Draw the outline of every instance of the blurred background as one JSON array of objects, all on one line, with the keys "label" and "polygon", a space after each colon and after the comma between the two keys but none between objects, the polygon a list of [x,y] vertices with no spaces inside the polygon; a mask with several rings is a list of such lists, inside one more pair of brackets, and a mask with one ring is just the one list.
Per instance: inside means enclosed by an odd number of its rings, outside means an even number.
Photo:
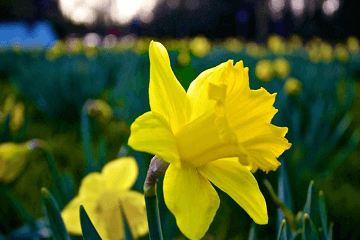
[{"label": "blurred background", "polygon": [[[81,178],[91,171],[99,171],[106,162],[124,155],[136,156],[140,169],[139,178],[133,189],[140,191],[151,156],[135,152],[126,146],[130,125],[136,117],[149,110],[147,90],[149,79],[148,45],[152,39],[162,42],[168,50],[174,72],[185,89],[199,73],[229,59],[244,60],[244,65],[249,67],[250,84],[253,89],[264,87],[270,92],[278,92],[275,106],[280,110],[272,123],[289,127],[288,139],[294,146],[280,158],[284,170],[267,174],[258,171],[255,175],[268,203],[269,225],[257,228],[258,239],[275,239],[283,216],[279,211],[263,180],[268,179],[278,196],[294,214],[304,210],[309,183],[314,180],[318,190],[322,190],[326,199],[328,222],[333,224],[333,239],[358,239],[360,235],[360,150],[357,146],[360,139],[360,97],[359,93],[360,71],[360,57],[359,50],[360,26],[359,1],[341,0],[76,0],[0,0],[0,159],[6,150],[1,150],[1,144],[9,142],[22,143],[37,138],[47,142],[51,154],[34,151],[26,157],[24,170],[16,178],[6,181],[0,178],[0,185],[13,193],[10,198],[0,198],[0,233],[10,239],[23,239],[29,219],[23,209],[34,219],[43,219],[40,204],[40,188],[45,187],[52,189],[61,208],[76,194]],[[224,194],[220,195],[223,201],[206,239],[248,239],[251,223],[245,212]],[[160,208],[167,239],[182,239],[162,200]],[[14,195],[21,203],[22,207],[14,203]],[[283,188],[285,174],[287,183],[290,187]]]}]

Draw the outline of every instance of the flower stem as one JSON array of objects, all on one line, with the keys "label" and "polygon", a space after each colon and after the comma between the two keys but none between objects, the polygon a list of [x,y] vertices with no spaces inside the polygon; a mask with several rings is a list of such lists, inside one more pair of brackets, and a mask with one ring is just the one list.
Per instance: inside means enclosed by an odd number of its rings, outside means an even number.
[{"label": "flower stem", "polygon": [[156,189],[158,178],[163,175],[164,175],[169,165],[169,163],[163,161],[155,155],[151,161],[147,174],[144,185],[144,192],[146,205],[148,222],[149,228],[150,240],[163,240],[159,210]]},{"label": "flower stem", "polygon": [[147,213],[148,222],[150,239],[153,240],[163,240],[160,218],[158,205],[158,201],[156,191],[156,185],[155,183],[154,191],[147,191],[145,194],[145,198]]}]

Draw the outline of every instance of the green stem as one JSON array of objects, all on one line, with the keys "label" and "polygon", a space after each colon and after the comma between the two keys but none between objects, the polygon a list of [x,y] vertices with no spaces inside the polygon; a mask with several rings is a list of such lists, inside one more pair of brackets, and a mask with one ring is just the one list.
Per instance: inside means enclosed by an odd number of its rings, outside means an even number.
[{"label": "green stem", "polygon": [[145,198],[147,213],[148,222],[150,239],[153,240],[163,240],[160,218],[158,205],[158,201],[156,191],[156,184],[155,187],[150,189],[145,190]]}]

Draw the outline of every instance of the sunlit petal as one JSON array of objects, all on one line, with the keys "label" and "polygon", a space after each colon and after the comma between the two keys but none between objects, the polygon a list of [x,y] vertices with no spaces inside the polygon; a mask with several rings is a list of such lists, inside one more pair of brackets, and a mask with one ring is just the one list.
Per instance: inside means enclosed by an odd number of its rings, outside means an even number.
[{"label": "sunlit petal", "polygon": [[166,204],[169,209],[175,216],[177,224],[180,229],[185,236],[190,239],[199,239],[203,237],[208,229],[210,224],[212,221],[219,206],[219,198],[215,190],[209,182],[202,176],[198,173],[196,169],[187,164],[183,164],[181,169],[177,169],[171,163],[165,175],[163,188],[165,201]]},{"label": "sunlit petal", "polygon": [[150,153],[158,156],[163,160],[174,164],[178,167],[180,167],[180,159],[175,138],[166,120],[159,116],[158,116],[151,112],[148,112],[137,118],[131,126],[131,134],[128,141],[129,146],[130,146],[136,150]]},{"label": "sunlit petal", "polygon": [[105,180],[103,178],[100,173],[96,172],[92,172],[85,176],[82,181],[81,184],[79,192],[79,195],[86,196],[86,197],[93,196],[97,196],[106,190]]},{"label": "sunlit petal", "polygon": [[257,224],[267,224],[268,222],[267,209],[265,199],[260,191],[256,180],[249,170],[238,162],[232,160],[222,159],[223,160],[214,161],[199,168],[199,172],[205,177],[235,200],[250,216]]},{"label": "sunlit petal", "polygon": [[185,124],[190,116],[190,107],[189,100],[184,89],[176,78],[171,68],[169,57],[167,51],[163,45],[157,42],[151,41],[149,50],[150,64],[150,74],[149,97],[151,111],[160,115],[169,122],[171,129],[175,133]]},{"label": "sunlit petal", "polygon": [[137,178],[138,174],[138,167],[136,161],[133,157],[124,157],[110,162],[105,165],[102,170],[102,176],[105,180],[107,189],[115,190],[116,189],[120,191],[127,190],[131,188],[135,182]]}]

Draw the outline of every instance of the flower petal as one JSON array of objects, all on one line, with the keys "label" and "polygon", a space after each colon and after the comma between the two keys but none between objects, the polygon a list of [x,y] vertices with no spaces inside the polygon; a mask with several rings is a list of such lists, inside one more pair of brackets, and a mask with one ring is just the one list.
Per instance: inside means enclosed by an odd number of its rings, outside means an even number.
[{"label": "flower petal", "polygon": [[130,189],[136,181],[138,174],[138,167],[136,161],[133,157],[124,157],[110,162],[105,165],[102,170],[102,175],[106,182],[106,186],[108,190],[116,190],[121,191]]},{"label": "flower petal", "polygon": [[82,197],[97,196],[106,190],[105,180],[104,179],[99,172],[92,172],[85,176],[82,180],[79,191],[79,195],[84,196]]},{"label": "flower petal", "polygon": [[190,116],[190,107],[189,100],[184,89],[176,78],[171,68],[168,53],[164,46],[160,43],[152,41],[149,48],[150,66],[150,74],[149,97],[150,106],[152,111],[158,114],[168,121],[174,133],[178,131],[187,121]]},{"label": "flower petal", "polygon": [[134,123],[131,126],[131,133],[128,142],[129,146],[138,151],[142,151],[156,155],[163,160],[170,163],[175,164],[177,167],[181,167],[180,159],[175,138],[166,120],[156,114],[151,112],[147,112],[136,119]]},{"label": "flower petal", "polygon": [[220,160],[211,162],[198,168],[199,172],[205,177],[235,200],[250,216],[257,224],[267,224],[268,220],[267,209],[265,200],[259,188],[256,180],[250,171],[246,167],[231,159],[222,159]]},{"label": "flower petal", "polygon": [[204,177],[199,174],[195,168],[184,162],[181,169],[176,168],[171,163],[165,174],[163,189],[165,202],[170,211],[175,215],[176,221],[179,228],[186,237],[190,239],[199,239],[203,237],[208,229],[214,217],[219,206],[220,201],[216,191],[208,181]]},{"label": "flower petal", "polygon": [[132,191],[127,191],[129,192],[121,193],[120,197],[123,208],[125,215],[133,236],[136,239],[147,234],[149,230],[148,229],[147,215],[145,206],[145,202],[144,195],[138,192]]}]

